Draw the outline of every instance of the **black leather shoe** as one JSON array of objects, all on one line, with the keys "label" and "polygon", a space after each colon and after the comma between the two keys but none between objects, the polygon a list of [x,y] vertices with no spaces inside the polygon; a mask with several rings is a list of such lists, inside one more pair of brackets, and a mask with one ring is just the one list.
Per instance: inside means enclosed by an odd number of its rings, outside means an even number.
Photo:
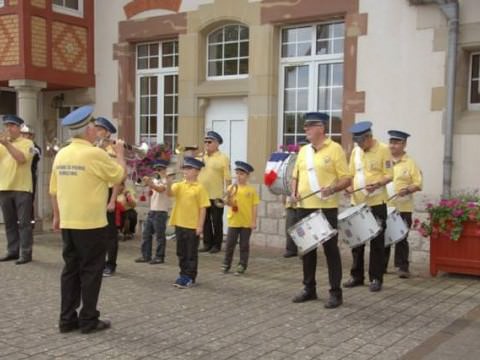
[{"label": "black leather shoe", "polygon": [[289,252],[285,252],[283,255],[284,258],[289,258],[298,256],[297,255],[297,253]]},{"label": "black leather shoe", "polygon": [[407,270],[398,270],[397,275],[398,273],[399,278],[406,279],[410,278],[411,275],[409,271]]},{"label": "black leather shoe", "polygon": [[79,329],[79,326],[78,321],[77,323],[73,323],[69,324],[59,325],[59,332],[62,333],[66,333],[74,331]]},{"label": "black leather shoe", "polygon": [[211,249],[211,247],[204,247],[200,249],[199,248],[199,252],[209,252]]},{"label": "black leather shoe", "polygon": [[7,255],[1,258],[0,257],[0,262],[15,260],[19,259],[19,255],[9,254],[7,254]]},{"label": "black leather shoe", "polygon": [[108,329],[111,327],[111,322],[108,320],[98,320],[96,326],[92,327],[83,328],[79,331],[81,331],[81,333],[86,334],[101,331]]},{"label": "black leather shoe", "polygon": [[363,286],[364,285],[364,281],[363,280],[353,279],[355,278],[350,278],[350,279],[343,283],[343,287],[347,288],[351,288],[359,286]]},{"label": "black leather shoe", "polygon": [[217,253],[220,252],[220,249],[216,247],[212,247],[209,252],[211,254]]},{"label": "black leather shoe", "polygon": [[28,263],[32,261],[32,259],[30,258],[19,258],[15,263],[16,265],[20,265]]},{"label": "black leather shoe", "polygon": [[318,299],[317,295],[315,290],[310,290],[310,291],[303,289],[299,294],[295,296],[292,300],[293,303],[300,303],[312,300],[314,300]]},{"label": "black leather shoe", "polygon": [[149,259],[142,257],[140,257],[134,260],[137,263],[147,263],[151,261],[151,259]]},{"label": "black leather shoe", "polygon": [[325,308],[330,309],[336,308],[343,304],[343,297],[342,295],[338,295],[330,294],[329,298],[325,304],[324,305]]},{"label": "black leather shoe", "polygon": [[377,292],[381,290],[382,288],[382,284],[379,280],[375,279],[373,279],[369,286],[369,290],[372,292]]}]

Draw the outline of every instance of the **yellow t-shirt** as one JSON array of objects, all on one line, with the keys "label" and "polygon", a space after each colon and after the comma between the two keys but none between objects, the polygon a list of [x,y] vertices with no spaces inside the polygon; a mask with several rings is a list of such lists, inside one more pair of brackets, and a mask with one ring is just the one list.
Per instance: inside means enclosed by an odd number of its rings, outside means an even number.
[{"label": "yellow t-shirt", "polygon": [[[228,226],[231,227],[250,228],[252,224],[253,220],[253,210],[260,202],[257,192],[253,186],[249,185],[238,185],[237,191],[235,195],[233,196],[232,201],[238,211],[234,211],[233,207],[229,206],[227,216],[228,222]],[[229,190],[231,189],[233,185],[229,186]]]},{"label": "yellow t-shirt", "polygon": [[204,186],[208,193],[209,199],[213,199],[222,198],[223,196],[225,185],[224,186],[225,180],[231,180],[230,167],[230,161],[227,156],[219,151],[217,151],[211,155],[204,155],[203,159],[202,159],[205,164],[198,177],[198,182]]},{"label": "yellow t-shirt", "polygon": [[[131,188],[129,188],[124,190],[124,192],[120,193],[117,197],[117,202],[118,202],[123,206],[125,210],[134,209],[136,206],[136,201],[135,190]],[[126,195],[124,194],[128,193],[130,201],[127,201]]]},{"label": "yellow t-shirt", "polygon": [[[348,169],[345,152],[339,144],[327,138],[320,149],[315,152],[313,156],[313,161],[317,179],[320,188],[327,187],[335,184],[338,180],[351,177]],[[298,180],[298,193],[300,197],[306,196],[313,192],[310,186],[307,167],[307,153],[310,149],[310,145],[306,145],[301,148],[298,155],[293,171],[293,178]],[[338,198],[339,194],[334,194],[326,199],[320,199],[317,195],[313,195],[297,204],[298,208],[338,208]]]},{"label": "yellow t-shirt", "polygon": [[179,183],[173,184],[171,189],[175,201],[169,223],[169,225],[182,227],[192,229],[196,229],[198,224],[200,209],[205,208],[210,206],[210,201],[204,186],[197,182],[188,182],[185,180]]},{"label": "yellow t-shirt", "polygon": [[[388,146],[375,139],[373,147],[366,152],[362,151],[360,157],[365,177],[365,185],[376,183],[387,177],[393,178],[393,173],[391,155]],[[367,197],[363,191],[359,190],[352,195],[352,203],[355,205],[365,203],[370,206],[380,205],[385,202],[388,198],[387,192],[385,186],[378,189],[377,192]],[[353,177],[353,188],[355,190],[361,187],[359,183],[359,177],[356,172],[355,155],[356,147],[351,155],[349,167],[351,174]]]},{"label": "yellow t-shirt", "polygon": [[[423,178],[421,171],[413,159],[406,154],[405,153],[398,162],[393,162],[393,182],[394,192],[396,193],[410,185],[414,185],[422,188]],[[412,193],[402,197],[397,197],[388,203],[389,206],[394,206],[401,212],[412,212],[414,207]]]},{"label": "yellow t-shirt", "polygon": [[71,144],[61,149],[57,154],[53,163],[50,181],[50,195],[56,195],[60,213],[60,228],[65,229],[93,229],[107,226],[106,212],[108,192],[108,183],[118,184],[124,179],[124,169],[102,149],[94,146],[86,140],[73,138]]},{"label": "yellow t-shirt", "polygon": [[8,151],[5,146],[0,144],[0,191],[19,191],[32,192],[32,181],[31,166],[34,146],[32,141],[23,137],[19,137],[11,142],[14,147],[22,152],[25,157],[26,162],[22,164],[18,164]]}]

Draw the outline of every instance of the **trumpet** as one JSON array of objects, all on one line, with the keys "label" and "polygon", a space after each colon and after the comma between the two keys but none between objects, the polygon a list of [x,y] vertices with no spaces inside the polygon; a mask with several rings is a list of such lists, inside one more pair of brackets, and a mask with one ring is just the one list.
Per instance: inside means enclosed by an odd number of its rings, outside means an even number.
[{"label": "trumpet", "polygon": [[10,142],[11,140],[11,138],[9,132],[6,130],[1,133],[0,134],[0,141],[5,142]]},{"label": "trumpet", "polygon": [[183,146],[179,144],[177,144],[174,151],[176,155],[188,156],[199,157],[203,157],[204,153],[205,152],[198,152],[199,148],[195,145],[191,146]]},{"label": "trumpet", "polygon": [[234,197],[238,190],[238,185],[233,183],[229,190],[227,190],[224,194],[222,198],[218,198],[213,200],[215,206],[219,208],[224,208],[226,204],[227,205],[230,206],[235,207],[235,205],[233,201],[233,197]]},{"label": "trumpet", "polygon": [[[148,144],[144,142],[143,142],[139,145],[132,145],[125,143],[124,144],[124,148],[132,153],[141,159],[145,158],[146,155],[149,149]],[[106,138],[102,138],[98,140],[97,141],[95,145],[99,147],[103,148],[109,145],[113,145],[116,144],[116,140]]]}]

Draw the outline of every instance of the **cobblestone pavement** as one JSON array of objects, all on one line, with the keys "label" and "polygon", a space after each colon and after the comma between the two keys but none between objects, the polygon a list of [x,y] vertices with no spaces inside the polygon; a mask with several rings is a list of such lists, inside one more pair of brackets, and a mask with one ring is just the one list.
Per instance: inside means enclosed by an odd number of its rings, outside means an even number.
[{"label": "cobblestone pavement", "polygon": [[[165,359],[266,359],[393,359],[401,357],[427,341],[480,304],[480,282],[478,277],[445,275],[435,278],[429,277],[425,268],[416,269],[414,278],[403,280],[392,274],[386,274],[383,292],[373,294],[365,287],[344,290],[344,306],[334,310],[323,309],[323,302],[328,294],[326,269],[321,252],[317,273],[320,300],[295,305],[290,300],[301,288],[301,262],[296,258],[282,259],[280,250],[252,249],[249,269],[244,276],[224,275],[220,273],[222,254],[200,254],[198,286],[180,291],[171,285],[178,273],[173,241],[169,241],[166,265],[137,264],[132,261],[139,255],[139,240],[121,242],[117,275],[103,281],[99,306],[103,318],[112,319],[112,330],[85,336],[79,333],[59,334],[57,327],[59,304],[59,277],[62,266],[60,235],[50,233],[36,236],[33,263],[18,266],[11,262],[0,263],[0,359],[7,359]],[[348,275],[350,257],[346,251],[343,256],[345,279]],[[6,249],[3,233],[0,237],[0,255]]]}]

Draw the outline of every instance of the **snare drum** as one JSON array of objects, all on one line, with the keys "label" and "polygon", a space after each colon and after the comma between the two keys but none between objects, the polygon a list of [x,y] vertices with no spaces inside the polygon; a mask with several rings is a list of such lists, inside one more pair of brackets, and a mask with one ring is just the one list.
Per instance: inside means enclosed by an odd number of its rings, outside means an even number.
[{"label": "snare drum", "polygon": [[329,240],[337,234],[337,230],[333,229],[332,227],[321,210],[317,210],[304,218],[288,229],[290,235],[297,246],[299,255],[303,255],[317,248],[321,244]]},{"label": "snare drum", "polygon": [[381,232],[381,228],[372,213],[370,208],[365,203],[357,206],[351,207],[341,212],[338,217],[338,229],[339,229],[344,241],[352,248],[353,248],[363,245],[377,236]]},{"label": "snare drum", "polygon": [[[287,195],[287,196],[291,194],[291,189],[290,185],[292,180],[292,176],[293,170],[297,156],[297,153],[273,153],[270,157],[269,163],[267,163],[267,167],[265,171],[266,175],[272,171],[276,173],[276,178],[271,185],[267,185],[271,193],[278,195]],[[278,163],[274,165],[272,170],[271,167],[272,162]]]},{"label": "snare drum", "polygon": [[408,234],[409,229],[407,225],[396,208],[392,207],[388,207],[388,214],[386,222],[385,239],[385,247],[390,246],[404,239]]}]

